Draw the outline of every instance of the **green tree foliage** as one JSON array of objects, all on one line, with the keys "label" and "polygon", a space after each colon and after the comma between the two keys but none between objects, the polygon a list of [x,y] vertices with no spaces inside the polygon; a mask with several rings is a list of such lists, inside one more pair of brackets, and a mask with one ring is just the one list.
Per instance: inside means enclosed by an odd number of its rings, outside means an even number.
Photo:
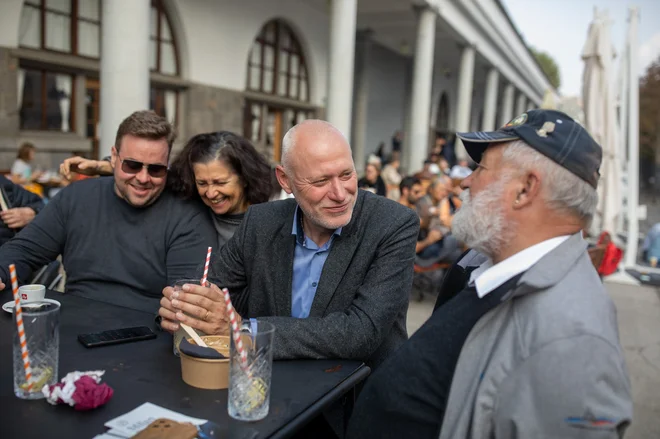
[{"label": "green tree foliage", "polygon": [[639,103],[640,107],[639,111],[640,147],[640,158],[650,160],[654,160],[655,157],[660,158],[660,56],[655,62],[650,65],[643,76],[640,80],[639,99]]},{"label": "green tree foliage", "polygon": [[545,52],[539,51],[533,48],[530,48],[531,52],[532,52],[543,71],[548,78],[552,86],[556,89],[560,88],[561,82],[561,77],[560,73],[559,68],[556,62],[550,55]]}]

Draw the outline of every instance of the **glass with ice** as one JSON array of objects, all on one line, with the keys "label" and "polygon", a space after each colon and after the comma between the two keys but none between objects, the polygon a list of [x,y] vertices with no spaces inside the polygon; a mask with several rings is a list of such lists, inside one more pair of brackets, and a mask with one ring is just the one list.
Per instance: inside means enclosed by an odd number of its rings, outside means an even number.
[{"label": "glass with ice", "polygon": [[228,399],[228,413],[233,419],[248,421],[256,421],[264,418],[268,415],[269,407],[272,367],[272,349],[275,327],[269,323],[257,320],[241,329],[241,337],[244,355],[241,356],[240,348],[237,348],[234,338],[231,338],[230,353],[230,369]]},{"label": "glass with ice", "polygon": [[[187,336],[186,332],[183,328],[179,328],[177,332],[174,333],[173,338],[173,352],[178,358],[179,354],[179,345],[182,339]],[[172,287],[175,292],[181,292],[184,284],[188,284],[197,285],[201,285],[201,279],[183,279],[175,282]],[[201,331],[196,331],[199,335],[204,335]]]},{"label": "glass with ice", "polygon": [[44,397],[42,390],[45,384],[54,385],[58,380],[59,338],[59,321],[60,307],[59,303],[43,302],[34,302],[22,305],[22,314],[23,324],[32,374],[32,387],[26,380],[26,372],[24,366],[20,341],[16,321],[16,312],[14,312],[13,357],[13,370],[14,394],[20,399],[39,399]]}]

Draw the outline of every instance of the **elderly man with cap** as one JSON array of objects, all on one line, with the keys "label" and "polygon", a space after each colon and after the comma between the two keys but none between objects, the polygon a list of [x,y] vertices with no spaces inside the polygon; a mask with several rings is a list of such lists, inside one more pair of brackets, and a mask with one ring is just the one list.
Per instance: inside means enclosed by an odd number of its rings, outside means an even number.
[{"label": "elderly man with cap", "polygon": [[597,203],[596,193],[602,149],[578,123],[558,111],[534,110],[519,116],[497,131],[458,134],[478,168],[463,181],[462,206],[453,219],[452,233],[471,248],[446,274],[432,317],[369,378],[358,400],[347,437],[486,438],[620,438],[633,417],[630,384],[619,339],[615,309],[589,259],[581,231],[591,220]]}]

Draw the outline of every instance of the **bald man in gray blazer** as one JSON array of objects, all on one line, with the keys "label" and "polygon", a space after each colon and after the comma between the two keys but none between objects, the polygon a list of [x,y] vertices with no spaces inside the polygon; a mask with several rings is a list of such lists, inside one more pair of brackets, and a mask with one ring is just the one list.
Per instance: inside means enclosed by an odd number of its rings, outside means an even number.
[{"label": "bald man in gray blazer", "polygon": [[234,236],[215,256],[210,275],[211,287],[189,286],[175,296],[171,288],[165,288],[160,311],[163,329],[176,331],[182,322],[209,334],[229,334],[228,318],[219,287],[228,287],[237,310],[243,319],[257,317],[275,325],[274,359],[312,358],[339,358],[365,361],[371,367],[377,366],[407,339],[406,316],[412,280],[415,246],[419,228],[419,219],[414,211],[385,198],[357,189],[357,177],[349,144],[341,133],[329,123],[321,121],[305,121],[290,130],[284,138],[282,165],[277,168],[278,181],[287,193],[292,193],[296,198],[251,206]]}]

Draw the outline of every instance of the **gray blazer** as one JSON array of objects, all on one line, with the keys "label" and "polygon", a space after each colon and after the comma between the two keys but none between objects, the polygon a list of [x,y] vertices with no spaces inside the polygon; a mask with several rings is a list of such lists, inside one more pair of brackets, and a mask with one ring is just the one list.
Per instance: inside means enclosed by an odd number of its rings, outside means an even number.
[{"label": "gray blazer", "polygon": [[235,234],[219,252],[213,263],[210,278],[217,286],[229,288],[235,306],[243,318],[257,317],[276,325],[274,357],[278,359],[311,358],[337,358],[361,360],[373,367],[378,365],[394,350],[407,339],[406,316],[412,280],[415,245],[420,222],[414,211],[388,199],[360,190],[351,221],[335,239],[324,266],[308,319],[291,318],[291,294],[295,237],[292,233],[293,218],[297,203],[292,199],[272,202],[251,206]]},{"label": "gray blazer", "polygon": [[[632,404],[630,384],[619,339],[615,308],[595,271],[586,251],[586,243],[579,233],[572,236],[525,272],[500,305],[481,318],[470,333],[462,349],[452,381],[439,439],[525,438],[621,438],[632,417]],[[481,265],[483,259],[475,252],[470,252],[456,265],[466,267]]]}]

